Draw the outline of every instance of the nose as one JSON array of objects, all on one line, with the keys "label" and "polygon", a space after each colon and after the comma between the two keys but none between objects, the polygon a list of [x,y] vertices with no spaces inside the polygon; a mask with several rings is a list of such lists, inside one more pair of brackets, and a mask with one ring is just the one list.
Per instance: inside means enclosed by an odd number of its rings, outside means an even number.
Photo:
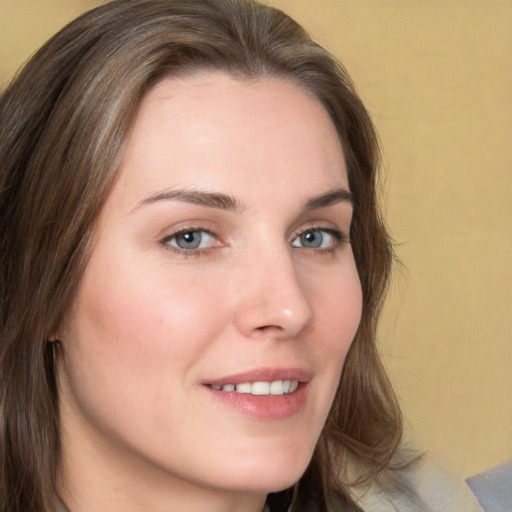
[{"label": "nose", "polygon": [[280,252],[276,251],[264,254],[260,253],[246,261],[241,270],[241,277],[238,281],[241,288],[237,293],[239,297],[235,315],[235,322],[239,331],[247,337],[255,338],[263,335],[281,339],[289,339],[297,336],[307,327],[311,325],[314,319],[314,312],[291,256],[287,249],[283,248]]}]

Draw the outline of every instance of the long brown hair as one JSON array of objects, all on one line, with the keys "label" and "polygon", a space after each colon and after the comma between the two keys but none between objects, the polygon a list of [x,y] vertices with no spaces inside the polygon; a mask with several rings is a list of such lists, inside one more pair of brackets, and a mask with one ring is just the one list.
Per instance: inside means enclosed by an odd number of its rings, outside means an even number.
[{"label": "long brown hair", "polygon": [[68,25],[38,51],[3,94],[0,103],[0,332],[0,509],[4,512],[55,511],[58,506],[56,479],[59,457],[58,393],[54,370],[54,344],[49,342],[73,297],[90,252],[95,220],[113,184],[124,139],[143,95],[159,79],[201,69],[220,69],[239,77],[275,77],[295,82],[322,102],[338,131],[344,149],[355,206],[351,237],[363,293],[363,312],[360,327],[345,364],[335,401],[309,467],[295,487],[269,496],[271,510],[284,510],[294,498],[297,510],[330,510],[336,502],[351,507],[350,486],[369,480],[388,465],[401,439],[401,420],[398,405],[379,358],[375,342],[376,324],[389,276],[392,257],[391,246],[377,206],[376,176],[379,160],[377,138],[370,119],[345,70],[329,53],[312,41],[304,29],[282,12],[250,0],[117,0],[89,12]]}]

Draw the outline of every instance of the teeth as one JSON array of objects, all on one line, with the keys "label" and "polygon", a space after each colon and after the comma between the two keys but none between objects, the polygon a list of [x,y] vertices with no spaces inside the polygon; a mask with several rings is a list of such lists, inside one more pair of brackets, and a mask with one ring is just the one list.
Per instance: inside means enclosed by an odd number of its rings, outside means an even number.
[{"label": "teeth", "polygon": [[281,381],[275,381],[271,383],[270,382],[269,389],[271,395],[281,395],[284,393],[284,389],[283,382]]},{"label": "teeth", "polygon": [[262,381],[250,383],[241,383],[236,385],[232,384],[218,385],[211,385],[212,389],[230,392],[236,391],[238,393],[257,395],[280,395],[292,393],[297,389],[299,382],[295,380],[277,380],[279,381],[266,382]]},{"label": "teeth", "polygon": [[236,392],[250,394],[252,390],[252,387],[250,383],[245,383],[241,384],[237,384],[236,387]]},{"label": "teeth", "polygon": [[266,382],[255,382],[252,384],[252,388],[251,393],[254,395],[268,395],[270,392],[270,383]]}]

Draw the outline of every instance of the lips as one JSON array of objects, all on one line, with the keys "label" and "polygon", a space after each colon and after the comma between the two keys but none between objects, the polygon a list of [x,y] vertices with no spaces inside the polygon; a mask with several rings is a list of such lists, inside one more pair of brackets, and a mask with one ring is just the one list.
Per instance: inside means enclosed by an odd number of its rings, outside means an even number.
[{"label": "lips", "polygon": [[284,381],[288,380],[290,381],[295,380],[299,382],[305,383],[310,381],[312,377],[312,372],[306,369],[300,368],[270,368],[266,367],[252,370],[206,381],[203,384],[213,387],[213,386],[236,385],[245,383],[264,382]]},{"label": "lips", "polygon": [[303,407],[307,398],[309,383],[312,378],[312,373],[308,370],[293,368],[276,369],[272,368],[262,368],[247,372],[236,374],[205,382],[204,386],[211,392],[214,398],[219,400],[241,412],[255,418],[269,420],[283,419],[298,413]]}]

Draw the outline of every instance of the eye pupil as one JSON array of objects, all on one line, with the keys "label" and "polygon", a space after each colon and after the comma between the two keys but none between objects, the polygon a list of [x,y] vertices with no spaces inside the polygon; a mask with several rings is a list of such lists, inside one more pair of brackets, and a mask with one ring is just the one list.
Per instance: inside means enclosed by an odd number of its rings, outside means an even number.
[{"label": "eye pupil", "polygon": [[321,246],[323,239],[323,234],[319,231],[307,231],[301,235],[301,242],[304,247],[317,248]]},{"label": "eye pupil", "polygon": [[201,243],[201,234],[198,232],[189,231],[191,232],[186,232],[176,236],[176,245],[183,249],[193,249],[198,248]]}]

